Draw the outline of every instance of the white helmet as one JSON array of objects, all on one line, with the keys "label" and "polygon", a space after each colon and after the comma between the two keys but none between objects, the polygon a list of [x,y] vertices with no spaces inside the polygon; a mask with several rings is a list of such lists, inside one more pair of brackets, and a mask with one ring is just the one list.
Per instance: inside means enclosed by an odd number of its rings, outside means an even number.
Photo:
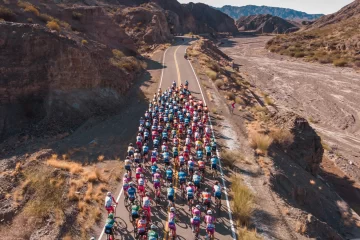
[{"label": "white helmet", "polygon": [[140,174],[140,177],[143,178],[145,176],[142,174]]},{"label": "white helmet", "polygon": [[196,205],[196,208],[200,210],[201,208],[201,206],[200,205]]},{"label": "white helmet", "polygon": [[171,207],[170,210],[170,212],[175,212],[175,208],[173,207]]},{"label": "white helmet", "polygon": [[128,173],[126,173],[125,172],[124,177],[128,178]]},{"label": "white helmet", "polygon": [[111,196],[113,194],[111,192],[107,192],[107,196]]},{"label": "white helmet", "polygon": [[212,215],[212,210],[208,210],[207,213],[208,215]]}]

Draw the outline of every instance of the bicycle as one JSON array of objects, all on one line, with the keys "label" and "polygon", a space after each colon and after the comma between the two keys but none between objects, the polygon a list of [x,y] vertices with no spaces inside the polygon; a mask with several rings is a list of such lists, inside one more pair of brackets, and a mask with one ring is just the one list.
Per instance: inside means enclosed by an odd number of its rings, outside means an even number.
[{"label": "bicycle", "polygon": [[155,192],[155,196],[154,200],[156,204],[156,208],[160,203],[161,199],[161,194],[160,187],[156,189]]},{"label": "bicycle", "polygon": [[220,216],[221,212],[221,199],[220,199],[216,197],[215,198],[215,206],[217,210],[216,211],[218,212],[218,216]]},{"label": "bicycle", "polygon": [[214,169],[212,169],[212,175],[213,179],[217,178],[218,176],[217,167]]}]

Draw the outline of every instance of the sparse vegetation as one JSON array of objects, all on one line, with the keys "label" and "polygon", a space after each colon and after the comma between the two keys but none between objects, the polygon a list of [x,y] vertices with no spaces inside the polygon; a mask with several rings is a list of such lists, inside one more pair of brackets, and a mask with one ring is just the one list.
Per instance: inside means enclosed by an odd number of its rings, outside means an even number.
[{"label": "sparse vegetation", "polygon": [[239,228],[238,231],[238,239],[243,240],[262,240],[263,238],[258,235],[256,231],[257,230],[253,230],[246,228],[248,227],[243,227],[245,228]]},{"label": "sparse vegetation", "polygon": [[88,44],[88,41],[84,39],[81,41],[82,45],[84,45]]},{"label": "sparse vegetation", "polygon": [[11,9],[5,7],[0,5],[0,19],[2,19],[6,21],[9,21],[13,19],[14,17],[15,19],[15,15]]},{"label": "sparse vegetation", "polygon": [[231,180],[231,192],[233,196],[233,204],[232,208],[234,215],[235,218],[239,224],[245,226],[249,225],[250,218],[253,212],[253,205],[254,197],[249,188],[245,185],[241,179],[236,177],[232,177]]},{"label": "sparse vegetation", "polygon": [[221,152],[221,162],[224,167],[226,167],[233,168],[236,163],[237,162],[241,162],[239,161],[243,160],[243,156],[241,155],[240,151],[231,151],[225,150]]},{"label": "sparse vegetation", "polygon": [[78,12],[74,12],[76,11],[72,12],[72,18],[75,20],[80,20],[82,17],[84,15]]},{"label": "sparse vegetation", "polygon": [[286,148],[292,144],[294,140],[294,136],[293,135],[289,130],[285,129],[275,129],[271,131],[270,136],[274,141],[274,142],[278,144],[284,148]]},{"label": "sparse vegetation", "polygon": [[348,62],[347,61],[347,60],[342,58],[340,59],[333,60],[333,62],[334,66],[338,67],[342,67],[346,66]]},{"label": "sparse vegetation", "polygon": [[268,96],[265,96],[264,99],[265,104],[268,105],[273,106],[274,105],[274,101]]},{"label": "sparse vegetation", "polygon": [[50,29],[53,30],[58,31],[56,32],[60,32],[60,27],[58,23],[56,21],[52,20],[53,21],[48,22],[46,26]]},{"label": "sparse vegetation", "polygon": [[267,151],[273,140],[270,136],[262,134],[256,132],[252,132],[251,134],[250,132],[250,146],[254,149],[258,150],[265,154]]},{"label": "sparse vegetation", "polygon": [[224,81],[220,79],[217,79],[214,84],[215,84],[215,86],[219,89],[224,86]]},{"label": "sparse vegetation", "polygon": [[228,100],[235,100],[235,94],[232,92],[227,92],[225,95]]},{"label": "sparse vegetation", "polygon": [[235,101],[236,103],[241,105],[245,103],[244,102],[242,98],[240,97],[235,97]]},{"label": "sparse vegetation", "polygon": [[122,51],[115,49],[113,49],[112,52],[114,56],[115,57],[119,59],[126,56]]},{"label": "sparse vegetation", "polygon": [[53,167],[61,169],[66,170],[74,174],[79,173],[83,171],[83,167],[79,164],[74,162],[65,161],[61,160],[57,160],[59,159],[53,157],[53,158],[48,160],[47,163],[49,165]]},{"label": "sparse vegetation", "polygon": [[215,81],[217,78],[217,73],[214,71],[210,69],[208,69],[207,71],[206,69],[206,74],[211,80]]},{"label": "sparse vegetation", "polygon": [[47,14],[39,14],[38,17],[42,22],[46,23],[53,20],[54,18],[51,16]]},{"label": "sparse vegetation", "polygon": [[39,11],[36,7],[32,5],[29,5],[25,7],[24,11],[26,12],[30,12],[37,16],[39,16],[40,12]]}]

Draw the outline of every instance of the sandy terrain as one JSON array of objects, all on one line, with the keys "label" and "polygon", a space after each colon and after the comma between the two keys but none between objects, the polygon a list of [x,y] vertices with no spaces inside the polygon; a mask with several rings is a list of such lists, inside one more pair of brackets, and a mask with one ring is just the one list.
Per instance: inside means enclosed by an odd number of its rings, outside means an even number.
[{"label": "sandy terrain", "polygon": [[[277,108],[291,110],[307,118],[316,131],[324,140],[324,147],[327,151],[327,156],[323,161],[324,176],[334,186],[341,196],[350,203],[352,196],[360,196],[360,189],[359,185],[360,179],[360,127],[359,122],[360,104],[360,74],[350,68],[336,68],[331,65],[323,65],[315,63],[309,63],[299,60],[271,53],[264,48],[265,44],[272,36],[245,36],[224,40],[221,49],[227,54],[234,59],[235,63],[240,65],[240,71],[244,72],[250,82],[264,91],[275,101]],[[349,204],[359,213],[359,204]],[[336,179],[332,179],[325,173],[335,173]],[[348,184],[350,189],[343,186]]]}]

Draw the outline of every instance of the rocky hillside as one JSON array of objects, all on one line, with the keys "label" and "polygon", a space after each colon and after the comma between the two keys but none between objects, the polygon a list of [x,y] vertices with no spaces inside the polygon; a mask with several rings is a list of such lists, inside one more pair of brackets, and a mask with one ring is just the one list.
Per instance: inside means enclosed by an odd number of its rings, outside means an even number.
[{"label": "rocky hillside", "polygon": [[247,16],[263,14],[268,14],[289,20],[315,20],[324,15],[322,14],[308,14],[304,12],[298,11],[291,9],[274,7],[262,6],[249,5],[240,7],[226,5],[218,9],[217,7],[217,9],[227,14],[233,18],[238,19],[243,16]]},{"label": "rocky hillside", "polygon": [[253,31],[259,33],[270,33],[279,34],[293,32],[299,30],[299,28],[290,22],[278,17],[267,14],[266,15],[262,15],[246,16],[241,17],[236,21],[236,25],[240,31]]},{"label": "rocky hillside", "polygon": [[305,59],[307,61],[317,61],[321,63],[332,63],[336,66],[348,66],[358,68],[360,67],[360,59],[359,55],[360,51],[360,0],[357,0],[346,6],[337,12],[333,14],[325,16],[316,21],[303,30],[299,32],[285,36],[279,36],[269,41],[267,47],[273,52]]}]

